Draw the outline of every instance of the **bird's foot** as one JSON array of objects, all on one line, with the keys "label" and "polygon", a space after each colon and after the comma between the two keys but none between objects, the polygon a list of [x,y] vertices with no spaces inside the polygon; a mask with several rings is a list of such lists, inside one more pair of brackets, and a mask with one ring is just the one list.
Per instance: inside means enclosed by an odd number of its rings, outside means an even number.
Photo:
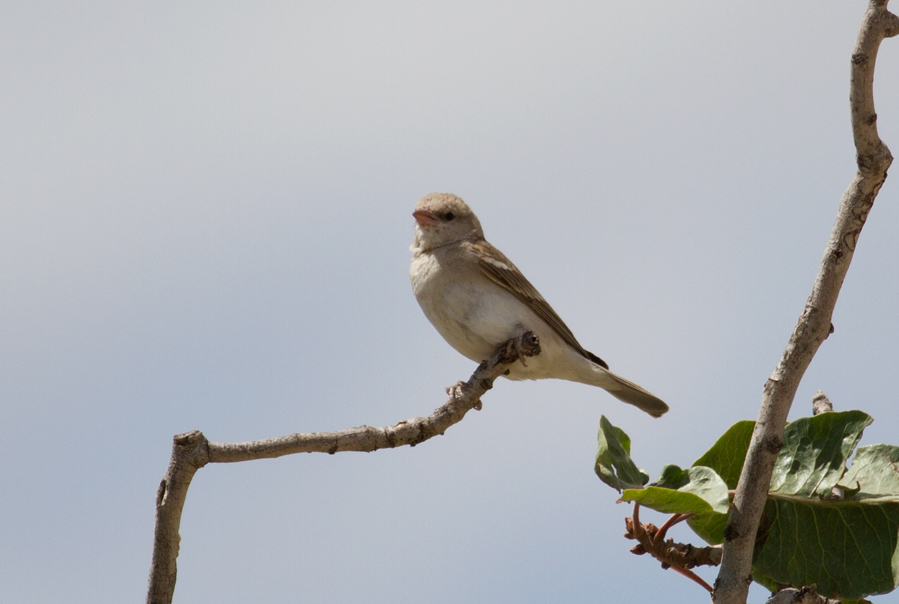
[{"label": "bird's foot", "polygon": [[539,338],[532,332],[528,331],[506,342],[502,355],[504,359],[510,359],[516,356],[523,366],[527,368],[526,356],[531,356],[527,353],[535,348],[539,353]]}]

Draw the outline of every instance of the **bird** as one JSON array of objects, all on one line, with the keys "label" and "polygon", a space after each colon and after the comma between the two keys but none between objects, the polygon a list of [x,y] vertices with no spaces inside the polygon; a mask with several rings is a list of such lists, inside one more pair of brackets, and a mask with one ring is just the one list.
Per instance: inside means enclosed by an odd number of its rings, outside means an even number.
[{"label": "bird", "polygon": [[419,199],[412,214],[415,220],[410,278],[414,294],[425,315],[444,339],[463,356],[479,363],[490,357],[500,345],[529,331],[539,338],[541,354],[510,367],[505,377],[512,380],[561,379],[600,387],[623,402],[633,405],[654,417],[661,417],[670,408],[663,401],[636,384],[610,371],[607,363],[581,346],[571,331],[538,291],[506,256],[486,240],[479,219],[462,199],[450,193],[431,193]]}]

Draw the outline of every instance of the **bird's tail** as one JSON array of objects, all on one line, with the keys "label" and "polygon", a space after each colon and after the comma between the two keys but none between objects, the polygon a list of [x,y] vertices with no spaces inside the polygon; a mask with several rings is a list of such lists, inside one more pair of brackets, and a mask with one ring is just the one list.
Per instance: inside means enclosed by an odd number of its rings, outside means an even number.
[{"label": "bird's tail", "polygon": [[660,417],[669,410],[668,405],[658,398],[634,383],[592,362],[589,371],[581,374],[576,380],[591,384],[602,388],[623,402],[633,405],[654,417]]},{"label": "bird's tail", "polygon": [[611,394],[620,400],[624,402],[635,406],[654,417],[660,417],[669,410],[668,405],[660,399],[632,382],[607,370],[602,370],[611,380],[601,386]]}]

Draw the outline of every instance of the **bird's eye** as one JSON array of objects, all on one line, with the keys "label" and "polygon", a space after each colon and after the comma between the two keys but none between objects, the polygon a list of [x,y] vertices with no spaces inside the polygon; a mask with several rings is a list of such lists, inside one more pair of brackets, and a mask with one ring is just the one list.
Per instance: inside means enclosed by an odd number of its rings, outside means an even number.
[{"label": "bird's eye", "polygon": [[447,212],[444,216],[445,220],[450,221],[452,221],[454,218],[454,214],[451,212]]}]

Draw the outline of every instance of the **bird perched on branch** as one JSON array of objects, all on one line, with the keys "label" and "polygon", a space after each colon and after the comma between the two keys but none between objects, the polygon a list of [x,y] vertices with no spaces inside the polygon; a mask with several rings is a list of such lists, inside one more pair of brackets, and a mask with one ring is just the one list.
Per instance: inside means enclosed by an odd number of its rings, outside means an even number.
[{"label": "bird perched on branch", "polygon": [[506,377],[512,380],[557,378],[600,387],[622,401],[633,405],[657,418],[669,410],[665,403],[639,386],[611,372],[604,361],[581,346],[571,331],[541,295],[507,257],[485,240],[479,220],[463,200],[451,194],[433,193],[418,200],[413,215],[416,221],[410,276],[414,293],[426,316],[447,342],[460,353],[477,363],[486,360],[503,343],[530,330],[538,336],[541,348],[539,355],[511,367]]}]

